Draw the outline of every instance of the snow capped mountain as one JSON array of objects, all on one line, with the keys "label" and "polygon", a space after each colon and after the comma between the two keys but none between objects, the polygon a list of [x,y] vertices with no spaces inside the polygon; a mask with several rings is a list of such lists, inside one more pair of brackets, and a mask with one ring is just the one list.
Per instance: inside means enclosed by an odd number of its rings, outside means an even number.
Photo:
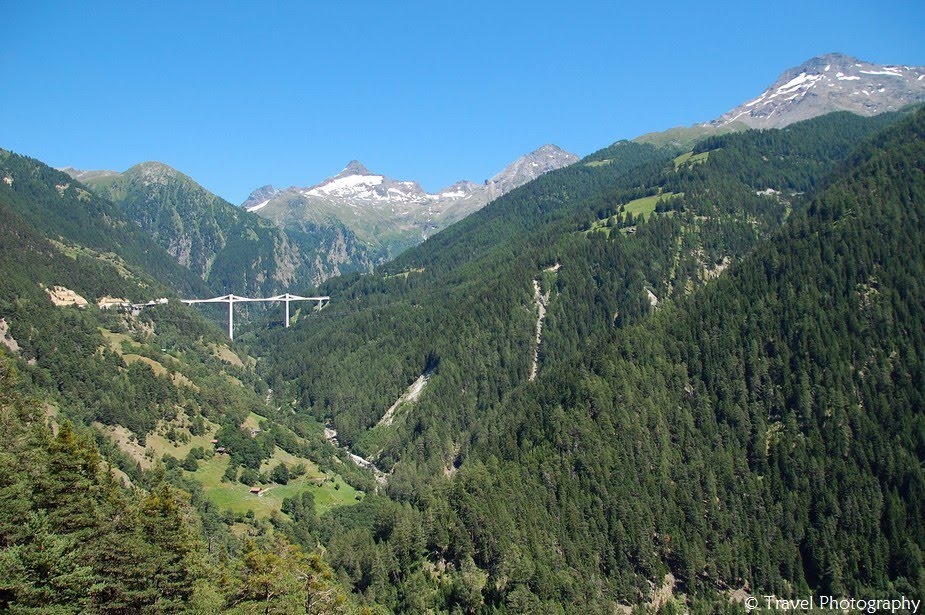
[{"label": "snow capped mountain", "polygon": [[779,128],[792,123],[834,111],[844,110],[867,116],[889,111],[894,111],[913,103],[925,101],[925,67],[920,67],[871,64],[846,55],[832,53],[811,59],[800,66],[784,72],[779,79],[758,97],[728,112],[708,125],[718,127],[740,122],[752,128]]},{"label": "snow capped mountain", "polygon": [[354,159],[338,174],[319,183],[305,188],[293,187],[279,191],[268,185],[254,191],[242,206],[288,229],[307,230],[335,222],[343,224],[380,255],[380,260],[388,260],[401,251],[422,241],[435,232],[472,213],[503,194],[551,170],[563,167],[578,160],[576,156],[553,145],[546,145],[518,159],[483,184],[463,180],[434,193],[427,193],[417,181],[395,180],[371,171]]},{"label": "snow capped mountain", "polygon": [[363,200],[386,201],[395,203],[408,202],[415,202],[428,196],[416,181],[395,181],[371,172],[355,159],[349,163],[339,174],[312,187],[301,191],[306,197],[329,197],[347,200]]}]

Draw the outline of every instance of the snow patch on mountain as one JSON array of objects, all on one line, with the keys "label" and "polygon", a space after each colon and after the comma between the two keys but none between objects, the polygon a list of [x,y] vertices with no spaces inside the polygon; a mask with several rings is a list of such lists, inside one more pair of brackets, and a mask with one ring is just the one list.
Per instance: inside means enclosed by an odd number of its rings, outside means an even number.
[{"label": "snow patch on mountain", "polygon": [[824,78],[824,75],[807,75],[806,73],[802,73],[797,77],[796,77],[777,89],[777,93],[771,97],[792,92],[799,89],[803,89],[811,87],[819,80]]},{"label": "snow patch on mountain", "polygon": [[280,193],[271,185],[265,185],[253,191],[241,206],[248,211],[255,211],[266,206],[267,202]]},{"label": "snow patch on mountain", "polygon": [[891,76],[902,77],[903,75],[898,68],[894,67],[883,67],[885,69],[877,71],[868,71],[862,70],[858,72],[869,75],[882,75]]},{"label": "snow patch on mountain", "polygon": [[369,193],[371,187],[381,185],[385,177],[378,175],[350,175],[330,180],[304,192],[308,196],[316,195],[319,196],[324,195],[351,196],[364,195]]}]

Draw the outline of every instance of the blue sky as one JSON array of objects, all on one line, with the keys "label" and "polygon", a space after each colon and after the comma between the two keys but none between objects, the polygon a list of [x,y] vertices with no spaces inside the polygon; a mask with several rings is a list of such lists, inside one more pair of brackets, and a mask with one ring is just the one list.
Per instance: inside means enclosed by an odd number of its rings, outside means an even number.
[{"label": "blue sky", "polygon": [[58,166],[123,170],[146,159],[166,162],[237,205],[258,185],[310,185],[338,172],[351,158],[396,179],[415,179],[432,192],[463,178],[482,182],[520,155],[551,142],[582,156],[620,139],[711,119],[757,95],[783,71],[819,54],[838,51],[872,62],[925,65],[925,2],[912,2],[556,2],[365,2],[121,2],[5,2],[0,23],[0,146]]}]

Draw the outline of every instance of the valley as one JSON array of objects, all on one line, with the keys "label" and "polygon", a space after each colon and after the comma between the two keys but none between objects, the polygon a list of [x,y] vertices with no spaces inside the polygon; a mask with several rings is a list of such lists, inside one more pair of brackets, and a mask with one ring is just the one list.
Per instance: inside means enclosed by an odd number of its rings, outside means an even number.
[{"label": "valley", "polygon": [[[816,58],[784,73],[766,92],[714,121],[614,143],[582,158],[545,145],[481,184],[460,181],[431,195],[413,181],[390,179],[353,161],[339,174],[308,187],[256,189],[239,208],[167,165],[146,162],[122,172],[55,170],[35,159],[0,150],[0,476],[0,610],[75,612],[171,612],[732,613],[754,596],[917,594],[925,591],[925,379],[925,113],[919,68],[867,64],[838,54]],[[278,308],[236,307],[234,339],[226,333],[228,306],[202,312],[181,299],[222,293],[273,296],[288,292],[330,298],[323,309],[302,309],[283,326]]]}]

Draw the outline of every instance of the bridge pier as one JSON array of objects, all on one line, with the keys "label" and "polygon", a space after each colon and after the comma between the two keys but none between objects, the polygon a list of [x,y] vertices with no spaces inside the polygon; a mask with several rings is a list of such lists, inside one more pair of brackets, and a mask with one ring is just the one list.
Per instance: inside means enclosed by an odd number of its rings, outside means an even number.
[{"label": "bridge pier", "polygon": [[229,294],[228,309],[228,330],[229,340],[233,340],[233,296]]}]

